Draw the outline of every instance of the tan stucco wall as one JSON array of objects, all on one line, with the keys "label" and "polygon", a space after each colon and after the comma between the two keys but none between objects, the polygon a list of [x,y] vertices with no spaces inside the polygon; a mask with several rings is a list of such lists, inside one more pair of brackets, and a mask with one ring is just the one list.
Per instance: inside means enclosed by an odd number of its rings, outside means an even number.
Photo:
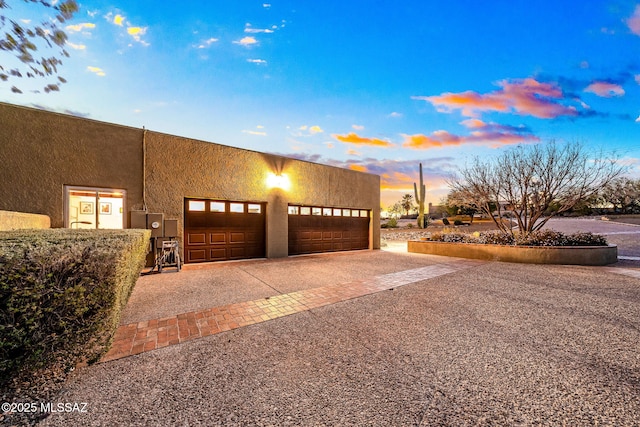
[{"label": "tan stucco wall", "polygon": [[[182,237],[184,197],[267,202],[267,257],[287,256],[288,247],[288,204],[297,204],[365,209],[371,210],[370,241],[373,249],[380,248],[380,180],[379,176],[165,134],[111,124],[50,112],[0,103],[0,157],[1,161],[0,210],[16,211],[46,215],[51,218],[51,227],[64,227],[64,185],[87,187],[123,189],[127,191],[126,211],[143,209],[143,182],[145,186],[147,213],[164,213],[166,219],[179,219],[179,232]],[[268,174],[280,172],[289,176],[291,186],[287,191],[267,187]],[[143,175],[143,151],[147,169]],[[131,219],[127,213],[126,220],[128,225]]]},{"label": "tan stucco wall", "polygon": [[0,182],[0,209],[48,215],[54,228],[64,226],[63,209],[63,185],[125,189],[127,193],[127,210],[142,206],[142,130],[0,103],[0,157],[1,161]]},{"label": "tan stucco wall", "polygon": [[4,231],[22,229],[43,229],[50,228],[50,219],[47,215],[32,214],[17,212],[6,211],[0,210],[0,231]]},{"label": "tan stucco wall", "polygon": [[[371,240],[374,250],[380,247],[379,221],[380,209],[380,185],[379,176],[210,143],[149,131],[146,134],[147,171],[146,176],[147,201],[149,212],[165,212],[165,218],[178,219],[180,232],[184,229],[182,221],[185,197],[267,202],[267,237],[268,257],[286,256],[288,248],[287,221],[286,209],[289,203],[367,209],[372,210]],[[267,174],[279,171],[287,175],[292,186],[287,190],[275,189],[267,187]]]}]

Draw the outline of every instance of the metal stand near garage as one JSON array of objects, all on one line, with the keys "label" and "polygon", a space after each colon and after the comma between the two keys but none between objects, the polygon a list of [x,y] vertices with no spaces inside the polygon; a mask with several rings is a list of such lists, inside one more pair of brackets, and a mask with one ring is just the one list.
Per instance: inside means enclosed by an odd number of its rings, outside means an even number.
[{"label": "metal stand near garage", "polygon": [[168,240],[164,239],[157,239],[155,244],[156,248],[155,261],[154,269],[155,267],[159,273],[162,273],[163,269],[167,267],[176,267],[178,272],[181,270],[181,260],[179,250],[179,242],[172,238]]}]

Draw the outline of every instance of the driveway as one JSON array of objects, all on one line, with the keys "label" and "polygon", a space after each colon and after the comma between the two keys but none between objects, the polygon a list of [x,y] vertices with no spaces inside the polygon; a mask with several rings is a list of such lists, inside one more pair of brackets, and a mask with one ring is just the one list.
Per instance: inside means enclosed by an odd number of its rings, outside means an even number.
[{"label": "driveway", "polygon": [[[637,347],[640,337],[640,264],[608,267],[548,266],[479,262],[465,268],[442,270],[433,277],[406,283],[335,303],[82,369],[66,385],[57,402],[88,402],[87,413],[55,413],[45,420],[42,425],[227,425],[234,426],[355,425],[388,426],[411,425],[640,425],[640,359]],[[171,313],[233,303],[240,298],[255,298],[358,281],[373,281],[465,261],[448,258],[387,251],[367,251],[212,266],[141,278],[127,309],[125,322],[161,316]]]},{"label": "driveway", "polygon": [[603,221],[598,218],[592,217],[584,217],[582,218],[566,218],[552,219],[546,224],[546,228],[551,228],[560,231],[569,233],[578,232],[591,232],[595,234],[601,234],[605,236],[610,244],[616,244],[618,247],[618,255],[624,258],[640,258],[640,225],[636,225],[610,221]]}]

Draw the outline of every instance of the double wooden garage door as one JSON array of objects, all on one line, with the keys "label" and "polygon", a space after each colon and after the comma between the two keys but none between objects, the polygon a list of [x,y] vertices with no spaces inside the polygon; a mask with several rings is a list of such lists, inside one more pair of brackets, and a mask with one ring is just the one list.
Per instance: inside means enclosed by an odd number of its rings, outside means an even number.
[{"label": "double wooden garage door", "polygon": [[[266,257],[265,203],[258,203],[195,199],[185,199],[185,223],[184,242],[185,262],[190,263]],[[288,206],[288,243],[289,255],[364,249],[369,249],[369,210],[362,210],[322,207]]]},{"label": "double wooden garage door", "polygon": [[288,230],[289,244],[289,255],[365,249],[369,249],[369,210],[363,210],[320,207],[289,206]]},{"label": "double wooden garage door", "polygon": [[194,199],[185,199],[185,239],[184,243],[185,261],[189,263],[265,257],[265,208],[264,203],[256,203]]}]

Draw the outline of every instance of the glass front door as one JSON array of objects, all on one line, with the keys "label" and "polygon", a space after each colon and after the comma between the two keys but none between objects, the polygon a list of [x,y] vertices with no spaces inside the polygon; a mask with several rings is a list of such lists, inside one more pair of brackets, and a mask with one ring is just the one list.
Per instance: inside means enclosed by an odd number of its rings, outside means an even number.
[{"label": "glass front door", "polygon": [[66,228],[79,229],[83,228],[88,229],[121,229],[125,227],[124,216],[125,209],[124,202],[126,193],[124,190],[91,188],[85,187],[77,187],[65,186],[65,224]]}]

